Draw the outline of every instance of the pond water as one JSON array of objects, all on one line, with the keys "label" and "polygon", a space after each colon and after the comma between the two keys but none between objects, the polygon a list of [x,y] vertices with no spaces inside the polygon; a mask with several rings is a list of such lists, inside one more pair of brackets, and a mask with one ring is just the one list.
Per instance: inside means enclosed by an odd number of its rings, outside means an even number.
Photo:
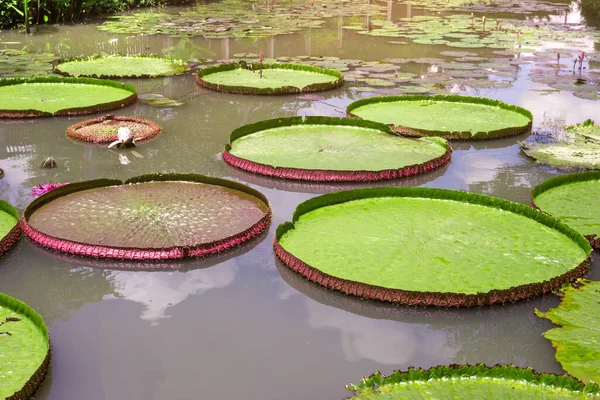
[{"label": "pond water", "polygon": [[[276,225],[289,220],[297,204],[319,194],[357,186],[290,183],[249,174],[227,166],[219,156],[233,128],[264,119],[298,115],[342,116],[346,104],[373,93],[352,89],[353,83],[323,94],[325,101],[303,101],[296,96],[248,96],[214,93],[196,86],[192,75],[129,82],[141,93],[153,93],[184,101],[181,107],[155,108],[140,102],[114,113],[156,120],[164,130],[159,137],[132,150],[115,151],[75,143],[65,136],[66,127],[87,117],[0,122],[0,166],[7,174],[0,182],[0,196],[22,211],[32,199],[28,192],[38,183],[75,181],[105,177],[123,179],[154,172],[192,172],[238,180],[264,192],[273,206],[273,222],[269,232],[230,252],[209,258],[162,264],[164,271],[141,271],[143,265],[60,256],[23,240],[0,262],[0,291],[24,301],[42,315],[50,329],[53,354],[51,372],[35,399],[288,399],[342,399],[349,394],[343,386],[379,369],[384,373],[413,366],[427,367],[451,363],[510,363],[546,372],[562,373],[551,345],[541,334],[553,325],[533,315],[534,306],[544,310],[559,303],[556,295],[517,304],[465,310],[441,310],[400,307],[346,297],[309,283],[276,261],[271,245]],[[64,57],[118,52],[166,54],[185,59],[198,58],[226,59],[240,53],[264,51],[266,57],[299,56],[326,56],[373,61],[389,58],[450,58],[439,53],[459,49],[438,45],[388,43],[395,39],[362,35],[342,27],[350,22],[367,23],[368,17],[332,17],[320,28],[307,28],[289,35],[250,39],[208,39],[200,37],[139,36],[98,31],[95,21],[84,25],[44,27],[30,36],[14,31],[0,33],[0,48],[49,51]],[[530,188],[563,171],[536,164],[520,152],[518,143],[528,135],[508,139],[452,143],[454,153],[450,164],[420,177],[362,186],[407,185],[466,190],[528,204]],[[507,87],[472,88],[465,84],[449,85],[452,92],[495,98],[530,109],[534,115],[534,129],[540,129],[543,121],[563,120],[569,124],[599,117],[600,102],[576,97],[569,91],[552,90],[528,76],[536,63],[518,63]],[[502,18],[583,25],[576,3],[556,0],[538,3],[553,10],[524,15],[501,13]],[[436,13],[400,2],[375,3],[386,8],[388,20]],[[401,64],[401,72],[428,75],[438,62]],[[590,278],[600,278],[600,255],[595,251]],[[43,160],[52,155],[59,167],[49,170],[39,168]],[[490,49],[465,49],[487,58],[495,57]],[[593,40],[575,48],[593,53]],[[545,48],[565,47],[562,43],[543,42]],[[166,9],[175,14],[182,9]]]}]

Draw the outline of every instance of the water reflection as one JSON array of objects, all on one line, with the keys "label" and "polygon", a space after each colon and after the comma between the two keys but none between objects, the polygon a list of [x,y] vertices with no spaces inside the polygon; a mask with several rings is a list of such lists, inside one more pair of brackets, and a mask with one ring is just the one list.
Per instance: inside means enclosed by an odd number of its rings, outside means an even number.
[{"label": "water reflection", "polygon": [[[309,322],[323,328],[328,327],[339,329],[342,340],[347,345],[346,356],[351,359],[359,354],[382,363],[389,361],[404,365],[415,360],[442,358],[453,363],[510,363],[521,366],[544,366],[546,371],[560,372],[560,366],[554,360],[547,348],[552,346],[540,335],[553,325],[533,314],[534,307],[546,310],[559,302],[555,296],[547,296],[504,306],[464,309],[415,308],[359,299],[326,289],[303,278],[278,261],[277,269],[283,280],[294,289],[282,289],[282,297],[289,297],[299,292],[308,297],[305,302],[309,315]],[[356,316],[370,317],[378,329],[363,330],[356,322],[361,319]],[[316,306],[314,302],[343,310],[350,314],[341,315],[330,308]],[[390,331],[380,327],[387,325],[381,320],[401,323],[401,327],[389,323]],[[422,340],[422,334],[427,335],[426,346]],[[525,313],[527,323],[522,322]],[[403,334],[398,337],[398,328]]]}]

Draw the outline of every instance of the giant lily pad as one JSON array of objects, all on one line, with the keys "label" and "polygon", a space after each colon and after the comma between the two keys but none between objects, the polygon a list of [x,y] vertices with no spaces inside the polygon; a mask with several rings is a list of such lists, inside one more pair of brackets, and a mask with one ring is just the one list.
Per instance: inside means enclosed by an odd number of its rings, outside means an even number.
[{"label": "giant lily pad", "polygon": [[104,179],[70,184],[53,190],[33,201],[25,211],[22,223],[24,231],[32,240],[46,247],[66,253],[102,258],[133,259],[142,260],[177,259],[188,257],[197,257],[225,250],[248,240],[263,231],[270,224],[271,214],[267,199],[260,193],[246,186],[230,181],[191,174],[167,174],[163,175],[147,175],[131,179],[123,183],[117,180]]},{"label": "giant lily pad", "polygon": [[96,55],[86,58],[63,59],[59,62],[54,71],[65,76],[87,77],[107,79],[122,78],[149,78],[183,74],[188,68],[187,64],[180,60],[175,60],[168,57],[161,57],[146,55],[111,55],[107,56]]},{"label": "giant lily pad", "polygon": [[6,79],[0,80],[0,118],[22,118],[88,114],[120,108],[135,102],[137,95],[134,87],[123,83],[112,81],[84,78],[37,77],[25,79]]},{"label": "giant lily pad", "polygon": [[0,292],[0,360],[0,398],[14,400],[29,399],[42,383],[50,362],[50,350],[48,330],[42,319],[35,311],[25,304]]},{"label": "giant lily pad", "polygon": [[152,138],[160,133],[161,129],[159,125],[151,121],[134,117],[118,116],[110,114],[101,117],[82,121],[67,128],[67,136],[82,141],[96,143],[110,143],[118,140],[118,131],[121,127],[129,129],[136,142],[143,141]]},{"label": "giant lily pad", "polygon": [[530,130],[532,121],[532,115],[529,111],[517,106],[486,98],[449,95],[428,96],[420,95],[405,95],[403,96],[386,96],[366,98],[350,104],[347,108],[348,116],[372,120],[386,124],[399,133],[411,136],[438,136],[455,139],[489,139],[520,134]]},{"label": "giant lily pad", "polygon": [[21,233],[21,229],[18,223],[19,215],[16,209],[8,203],[0,199],[0,255],[2,255],[16,243],[20,237]]},{"label": "giant lily pad", "polygon": [[598,329],[598,318],[600,318],[600,282],[591,281],[586,283],[578,289],[566,286],[560,306],[545,313],[536,311],[537,315],[544,317],[561,326],[545,332],[544,336],[552,342],[553,346],[557,349],[556,358],[567,372],[585,382],[591,382],[600,383],[600,333]]},{"label": "giant lily pad", "polygon": [[582,173],[560,176],[547,180],[532,190],[532,202],[542,210],[560,219],[587,237],[593,247],[600,248],[600,171],[590,171]]},{"label": "giant lily pad", "polygon": [[372,181],[404,177],[426,172],[442,165],[450,160],[451,150],[445,140],[438,138],[410,139],[397,136],[387,126],[369,121],[323,117],[296,117],[264,121],[239,128],[232,132],[229,145],[225,148],[223,159],[230,164],[242,169],[264,175],[288,179],[312,181]]},{"label": "giant lily pad", "polygon": [[343,76],[339,71],[305,65],[289,64],[265,63],[262,67],[262,79],[260,71],[261,67],[259,63],[252,64],[240,63],[231,63],[206,68],[199,70],[196,80],[200,85],[209,89],[230,93],[249,94],[279,94],[322,91],[340,87],[343,83]]},{"label": "giant lily pad", "polygon": [[520,144],[521,150],[527,155],[540,163],[559,167],[582,168],[595,169],[600,168],[600,126],[595,124],[590,119],[581,124],[572,125],[568,127],[566,131],[560,131],[552,132],[551,136],[543,137],[533,136]]},{"label": "giant lily pad", "polygon": [[389,187],[391,188],[363,189],[329,194],[308,200],[297,207],[292,221],[278,226],[274,245],[277,256],[289,267],[312,281],[331,289],[362,297],[411,305],[462,306],[484,305],[524,299],[558,289],[565,282],[581,276],[589,266],[588,256],[592,250],[587,240],[572,228],[552,217],[527,206],[492,197],[456,191],[424,188]]},{"label": "giant lily pad", "polygon": [[411,367],[406,371],[396,371],[387,377],[378,372],[363,379],[359,385],[348,385],[347,389],[354,392],[354,396],[347,400],[380,400],[403,399],[407,400],[428,399],[530,399],[600,399],[600,390],[596,384],[585,384],[572,377],[549,374],[540,374],[529,368],[520,368],[509,365],[497,365],[489,368],[483,364],[475,365],[454,365],[434,367],[426,370]]}]

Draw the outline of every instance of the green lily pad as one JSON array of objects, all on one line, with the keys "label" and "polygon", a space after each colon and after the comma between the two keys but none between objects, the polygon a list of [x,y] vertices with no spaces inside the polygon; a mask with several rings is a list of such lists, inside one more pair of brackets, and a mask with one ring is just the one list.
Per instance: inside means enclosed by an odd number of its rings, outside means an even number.
[{"label": "green lily pad", "polygon": [[230,181],[191,174],[143,175],[123,183],[117,180],[102,179],[66,185],[51,191],[35,200],[24,210],[23,229],[32,240],[46,247],[67,253],[104,258],[151,260],[196,257],[221,251],[248,240],[264,230],[270,222],[270,210],[266,198],[258,192],[246,186]]},{"label": "green lily pad", "polygon": [[0,80],[0,118],[17,118],[68,115],[80,115],[120,108],[133,103],[137,97],[135,87],[118,82],[86,78],[37,77],[24,79],[8,79]]},{"label": "green lily pad", "polygon": [[581,276],[589,265],[588,257],[592,249],[585,237],[553,217],[524,205],[477,194],[438,189],[401,187],[390,187],[333,193],[308,200],[297,207],[292,221],[278,226],[274,245],[276,254],[288,267],[320,285],[364,298],[388,301],[411,305],[469,306],[521,300],[560,288],[563,283]]},{"label": "green lily pad", "polygon": [[599,126],[595,125],[593,121],[588,120],[582,124],[573,125],[567,128],[567,131],[562,134],[556,131],[549,141],[538,141],[536,137],[532,137],[520,144],[521,150],[527,155],[540,163],[559,167],[580,168],[584,168],[593,169],[600,168],[600,141],[598,137]]},{"label": "green lily pad", "polygon": [[450,95],[427,96],[417,95],[407,95],[405,96],[387,96],[367,98],[351,103],[347,108],[348,115],[370,120],[386,124],[399,133],[412,136],[439,136],[447,138],[472,139],[487,139],[520,134],[528,131],[531,127],[532,117],[531,113],[523,108],[498,101],[484,98]]},{"label": "green lily pad", "polygon": [[532,202],[542,210],[558,218],[568,224],[587,237],[590,241],[593,247],[600,247],[600,199],[600,171],[591,171],[583,173],[566,175],[547,180],[532,190]]},{"label": "green lily pad", "polygon": [[2,362],[0,366],[0,398],[9,399],[29,399],[42,383],[50,362],[50,348],[48,330],[41,317],[27,305],[0,292],[0,358]]},{"label": "green lily pad", "polygon": [[348,385],[347,389],[355,393],[349,400],[384,400],[459,399],[519,400],[523,399],[600,399],[600,390],[596,384],[585,384],[572,377],[549,374],[540,374],[529,368],[520,368],[509,365],[499,365],[488,367],[482,364],[476,365],[455,365],[439,366],[426,370],[411,367],[406,371],[396,371],[387,377],[378,372],[363,379],[359,385]]},{"label": "green lily pad", "polygon": [[104,79],[127,78],[149,78],[183,74],[188,68],[187,64],[180,60],[175,60],[168,57],[161,57],[146,55],[111,55],[107,56],[95,55],[91,57],[60,60],[54,71],[66,76],[100,78]]},{"label": "green lily pad", "polygon": [[567,287],[563,289],[564,295],[559,306],[544,313],[536,310],[537,315],[548,319],[560,326],[544,333],[545,337],[551,341],[556,350],[556,358],[568,373],[585,382],[600,382],[600,333],[597,328],[600,315],[600,282],[588,281],[579,288]]},{"label": "green lily pad", "polygon": [[231,93],[252,94],[279,94],[305,92],[312,92],[333,89],[343,84],[343,74],[336,70],[314,67],[310,65],[265,63],[261,66],[260,64],[232,63],[202,69],[198,71],[197,81],[200,85],[209,89]]},{"label": "green lily pad", "polygon": [[8,203],[0,199],[0,255],[3,255],[7,251],[19,240],[21,233],[20,225],[18,223],[19,215],[16,209]]},{"label": "green lily pad", "polygon": [[288,179],[315,181],[360,181],[390,179],[422,173],[441,166],[450,159],[451,150],[445,140],[438,138],[409,139],[398,136],[385,125],[363,120],[322,117],[295,117],[264,121],[239,128],[232,132],[230,140],[231,144],[226,146],[223,159],[234,166],[251,172]]}]

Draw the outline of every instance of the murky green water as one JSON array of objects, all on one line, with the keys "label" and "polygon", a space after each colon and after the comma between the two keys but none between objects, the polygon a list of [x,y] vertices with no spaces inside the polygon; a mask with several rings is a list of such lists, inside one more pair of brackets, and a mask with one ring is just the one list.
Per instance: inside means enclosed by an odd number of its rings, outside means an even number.
[{"label": "murky green water", "polygon": [[[151,172],[193,172],[239,180],[263,192],[270,200],[275,214],[270,232],[231,252],[214,257],[163,265],[170,270],[159,272],[130,271],[141,265],[80,259],[54,254],[24,240],[0,262],[0,291],[26,302],[42,315],[50,328],[53,351],[52,370],[37,399],[321,399],[340,399],[348,396],[343,386],[377,370],[386,373],[412,365],[426,367],[449,363],[511,363],[547,372],[562,372],[550,343],[540,335],[552,324],[533,315],[533,307],[546,309],[559,302],[553,295],[513,305],[459,311],[405,308],[359,300],[330,292],[307,282],[276,261],[271,244],[276,225],[289,219],[297,204],[318,194],[351,187],[347,185],[310,185],[278,181],[241,172],[224,164],[219,155],[231,131],[241,125],[269,118],[298,115],[342,116],[346,105],[366,94],[344,88],[324,93],[325,102],[305,102],[294,95],[268,98],[214,93],[198,87],[191,76],[132,81],[141,93],[156,93],[186,101],[184,107],[154,108],[138,103],[115,113],[153,119],[163,126],[163,134],[133,151],[114,151],[75,143],[65,136],[66,127],[86,117],[0,122],[0,166],[7,174],[0,182],[0,196],[22,211],[31,200],[29,189],[38,183],[72,181],[108,177],[123,179]],[[341,18],[327,21],[326,27],[268,39],[240,40],[117,35],[98,31],[94,24],[45,28],[28,38],[17,32],[0,33],[0,41],[20,43],[0,47],[49,50],[62,56],[90,55],[97,52],[170,54],[177,57],[229,58],[235,53],[264,51],[267,57],[309,55],[374,60],[390,57],[437,57],[447,46],[394,45],[386,38],[363,36],[341,28],[346,22]],[[413,185],[466,190],[528,203],[530,188],[561,171],[534,163],[519,151],[519,138],[477,142],[455,142],[451,164],[423,176],[376,185]],[[510,89],[471,89],[458,85],[453,91],[497,98],[532,110],[536,128],[546,116],[574,123],[598,116],[599,102],[576,98],[568,92],[548,93],[530,90],[548,87],[529,81],[530,64],[521,65]],[[432,12],[390,2],[387,16],[391,19]],[[39,168],[43,158],[54,156],[59,167],[50,171]],[[402,70],[419,74],[431,65],[409,64]],[[600,277],[600,258],[596,252],[590,277]],[[550,20],[562,22],[566,14],[557,12]],[[567,13],[568,22],[580,20],[576,13]],[[489,49],[468,50],[489,57]]]}]

